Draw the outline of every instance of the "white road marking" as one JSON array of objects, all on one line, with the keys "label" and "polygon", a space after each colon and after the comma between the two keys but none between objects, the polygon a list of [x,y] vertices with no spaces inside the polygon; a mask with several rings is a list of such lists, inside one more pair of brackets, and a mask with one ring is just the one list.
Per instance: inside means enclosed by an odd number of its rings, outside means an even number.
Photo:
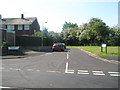
[{"label": "white road marking", "polygon": [[114,74],[118,74],[120,72],[109,72],[107,73]]},{"label": "white road marking", "polygon": [[120,75],[116,74],[110,74],[110,76],[120,76]]},{"label": "white road marking", "polygon": [[67,59],[69,59],[69,54],[67,52]]},{"label": "white road marking", "polygon": [[0,70],[4,69],[4,67],[0,67]]},{"label": "white road marking", "polygon": [[41,55],[39,56],[43,56],[45,55]]},{"label": "white road marking", "polygon": [[120,76],[120,72],[107,72],[111,75],[109,76]]},{"label": "white road marking", "polygon": [[47,53],[44,55],[49,55],[53,53]]},{"label": "white road marking", "polygon": [[74,72],[74,70],[68,70],[68,61],[66,64],[65,73],[69,73],[73,74]]},{"label": "white road marking", "polygon": [[38,72],[41,70],[36,70]]},{"label": "white road marking", "polygon": [[15,68],[10,68],[8,69],[13,70]]},{"label": "white road marking", "polygon": [[16,69],[14,70],[20,71],[22,69]]},{"label": "white road marking", "polygon": [[35,71],[32,69],[27,69],[27,71]]},{"label": "white road marking", "polygon": [[84,74],[88,75],[88,73],[89,75],[88,70],[78,70],[78,73],[76,74]]},{"label": "white road marking", "polygon": [[69,59],[69,50],[67,53],[67,59]]},{"label": "white road marking", "polygon": [[15,68],[8,68],[11,70],[15,70],[18,71],[22,69],[17,68],[19,69]]},{"label": "white road marking", "polygon": [[104,71],[92,71],[94,76],[95,75],[105,76],[106,75],[102,72]]},{"label": "white road marking", "polygon": [[11,88],[13,87],[8,87],[0,86],[0,89],[4,89]]},{"label": "white road marking", "polygon": [[56,73],[60,73],[60,71],[45,71],[47,72]]}]

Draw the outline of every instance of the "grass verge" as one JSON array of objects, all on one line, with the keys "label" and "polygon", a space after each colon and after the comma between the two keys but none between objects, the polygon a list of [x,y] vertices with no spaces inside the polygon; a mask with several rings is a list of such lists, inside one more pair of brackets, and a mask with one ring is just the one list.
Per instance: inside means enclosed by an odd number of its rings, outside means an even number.
[{"label": "grass verge", "polygon": [[120,49],[120,45],[119,47],[117,46],[108,46],[107,49],[107,54],[104,47],[103,50],[103,52],[101,52],[101,47],[99,46],[67,46],[70,47],[74,47],[83,49],[97,55],[104,56],[118,56],[119,55],[120,57],[120,52],[118,52]]}]

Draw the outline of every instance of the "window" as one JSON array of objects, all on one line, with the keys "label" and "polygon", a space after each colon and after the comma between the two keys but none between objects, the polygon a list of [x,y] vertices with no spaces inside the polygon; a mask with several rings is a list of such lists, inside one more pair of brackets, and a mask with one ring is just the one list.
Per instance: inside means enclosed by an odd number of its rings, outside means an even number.
[{"label": "window", "polygon": [[10,31],[13,31],[14,29],[14,25],[7,25],[7,29]]},{"label": "window", "polygon": [[36,31],[37,30],[34,30],[34,34]]},{"label": "window", "polygon": [[30,30],[30,25],[24,25],[24,30]]},{"label": "window", "polygon": [[18,30],[23,30],[23,25],[18,25]]},{"label": "window", "polygon": [[6,29],[6,25],[2,25],[2,28],[5,29]]}]

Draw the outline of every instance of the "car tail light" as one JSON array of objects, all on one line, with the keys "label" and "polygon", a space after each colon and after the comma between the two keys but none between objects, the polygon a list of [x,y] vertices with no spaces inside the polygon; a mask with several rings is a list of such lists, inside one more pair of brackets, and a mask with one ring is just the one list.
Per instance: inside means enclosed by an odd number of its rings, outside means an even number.
[{"label": "car tail light", "polygon": [[55,48],[57,46],[52,46],[52,48]]}]

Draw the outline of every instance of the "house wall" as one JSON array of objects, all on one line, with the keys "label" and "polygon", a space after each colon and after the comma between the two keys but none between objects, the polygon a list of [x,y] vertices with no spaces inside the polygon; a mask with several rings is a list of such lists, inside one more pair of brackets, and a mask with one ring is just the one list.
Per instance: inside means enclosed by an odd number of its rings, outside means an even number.
[{"label": "house wall", "polygon": [[1,29],[0,30],[0,43],[2,46],[3,42],[5,42],[9,45],[14,45],[14,33],[10,32],[7,32],[7,30]]},{"label": "house wall", "polygon": [[[18,25],[13,26],[15,27],[16,36],[17,35],[30,35],[30,30],[24,30],[24,24],[23,26],[23,30],[18,30]],[[30,25],[30,27],[31,27],[31,26]]]},{"label": "house wall", "polygon": [[0,45],[2,45],[2,29],[0,29]]},{"label": "house wall", "polygon": [[6,30],[0,29],[0,43],[1,45],[2,41],[6,41]]},{"label": "house wall", "polygon": [[31,28],[30,32],[31,30],[30,35],[34,34],[34,29],[35,31],[35,32],[40,31],[40,27],[38,22],[36,18],[35,20],[31,26]]},{"label": "house wall", "polygon": [[40,27],[36,18],[35,20],[30,26],[30,30],[24,30],[24,24],[23,26],[23,30],[18,30],[18,25],[16,25],[14,26],[16,33],[17,36],[24,35],[30,35],[34,34],[34,30],[37,31],[41,30],[40,29]]},{"label": "house wall", "polygon": [[9,45],[14,45],[14,33],[10,32],[7,32],[6,35],[6,43]]}]

